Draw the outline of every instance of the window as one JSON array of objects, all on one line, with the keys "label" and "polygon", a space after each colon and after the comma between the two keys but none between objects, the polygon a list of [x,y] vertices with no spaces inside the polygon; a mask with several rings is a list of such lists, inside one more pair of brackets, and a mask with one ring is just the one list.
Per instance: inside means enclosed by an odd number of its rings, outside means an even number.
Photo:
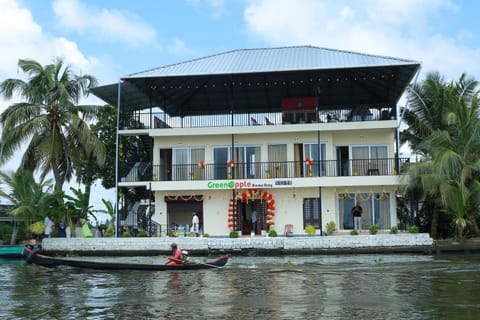
[{"label": "window", "polygon": [[305,229],[306,226],[311,225],[315,227],[317,229],[321,229],[321,220],[320,207],[321,209],[320,202],[320,198],[304,198],[303,201],[303,228]]},{"label": "window", "polygon": [[327,176],[327,170],[326,161],[324,161],[326,152],[326,144],[321,142],[320,147],[320,153],[319,150],[319,144],[315,143],[305,143],[304,146],[304,153],[305,155],[304,160],[308,157],[312,160],[312,165],[308,164],[305,160],[304,163],[305,176]]},{"label": "window", "polygon": [[179,181],[180,180],[185,180],[204,179],[204,170],[197,165],[204,159],[205,154],[205,150],[202,148],[178,148],[173,150],[173,180]]},{"label": "window", "polygon": [[287,177],[287,145],[285,144],[281,144],[277,145],[268,145],[268,166],[267,171],[265,176],[268,178],[282,178]]},{"label": "window", "polygon": [[344,229],[353,229],[353,219],[351,210],[358,200],[363,209],[361,223],[363,229],[368,229],[370,225],[377,224],[380,229],[388,229],[391,227],[390,208],[390,193],[380,192],[375,192],[373,193],[360,193],[356,194],[352,193],[344,194],[339,194],[339,210],[340,214],[339,219],[340,226]]},{"label": "window", "polygon": [[351,146],[351,161],[353,173],[355,175],[371,175],[369,174],[385,175],[389,173],[388,166],[388,161],[387,157],[388,153],[388,149],[387,146]]}]

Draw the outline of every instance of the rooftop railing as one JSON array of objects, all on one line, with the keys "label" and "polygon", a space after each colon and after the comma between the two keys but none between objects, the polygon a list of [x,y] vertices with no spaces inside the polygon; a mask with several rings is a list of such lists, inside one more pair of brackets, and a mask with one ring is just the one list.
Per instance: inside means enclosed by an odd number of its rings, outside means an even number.
[{"label": "rooftop railing", "polygon": [[397,118],[392,108],[379,107],[379,108],[362,109],[357,111],[350,108],[318,111],[280,112],[270,113],[237,113],[217,115],[206,114],[202,115],[178,117],[172,117],[162,112],[136,112],[128,116],[121,114],[120,121],[120,129],[126,130],[139,129],[189,128],[216,127],[241,126],[273,125],[290,124],[317,123],[340,122],[373,121],[391,120]]}]

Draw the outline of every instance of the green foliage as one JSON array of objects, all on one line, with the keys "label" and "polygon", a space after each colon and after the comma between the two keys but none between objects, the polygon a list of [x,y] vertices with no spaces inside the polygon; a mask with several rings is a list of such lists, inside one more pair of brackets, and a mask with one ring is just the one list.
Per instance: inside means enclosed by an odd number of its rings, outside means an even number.
[{"label": "green foliage", "polygon": [[36,235],[40,235],[44,233],[45,227],[45,223],[41,221],[38,221],[34,223],[29,226],[31,232]]},{"label": "green foliage", "polygon": [[229,238],[238,238],[239,234],[238,231],[231,231],[229,235]]},{"label": "green foliage", "polygon": [[357,230],[355,229],[354,229],[350,231],[350,235],[358,235],[359,234]]},{"label": "green foliage", "polygon": [[327,223],[326,226],[327,235],[333,235],[335,233],[336,229],[336,223],[333,221],[331,221]]},{"label": "green foliage", "polygon": [[429,226],[432,237],[451,237],[455,231],[458,238],[462,239],[469,226],[479,215],[478,200],[480,196],[480,186],[478,164],[480,160],[480,139],[479,98],[478,81],[463,73],[456,82],[447,80],[438,73],[429,73],[424,81],[412,85],[408,90],[409,107],[401,111],[407,128],[400,135],[402,143],[408,143],[414,153],[421,156],[420,160],[410,164],[408,169],[409,177],[408,189],[403,193],[415,195],[413,204],[418,214],[416,223],[420,228]]},{"label": "green foliage", "polygon": [[376,224],[372,224],[371,226],[370,224],[369,230],[370,234],[374,235],[377,234],[378,230],[378,225]]},{"label": "green foliage", "polygon": [[51,213],[52,208],[57,208],[57,206],[52,204],[50,200],[52,189],[52,183],[50,179],[40,183],[36,182],[32,172],[25,170],[26,171],[8,172],[0,172],[0,183],[4,185],[6,190],[0,188],[0,197],[12,204],[11,208],[8,213],[11,216],[15,216],[21,218],[25,227],[24,229],[26,238],[30,238],[31,233],[30,224],[35,221],[42,220],[44,216]]},{"label": "green foliage", "polygon": [[147,237],[148,235],[146,231],[145,230],[141,230],[137,233],[137,237]]},{"label": "green foliage", "polygon": [[392,228],[391,226],[390,234],[397,234],[398,232],[398,227],[394,226]]},{"label": "green foliage", "polygon": [[106,151],[105,164],[102,166],[96,166],[95,170],[91,170],[96,174],[91,178],[101,180],[102,185],[106,190],[115,187],[115,167],[116,145],[117,110],[117,108],[110,105],[106,105],[101,107],[97,115],[97,121],[90,126],[92,132],[102,141],[105,146]]},{"label": "green foliage", "polygon": [[[86,157],[93,157],[99,164],[103,163],[105,152],[104,146],[98,138],[90,132],[88,122],[95,117],[95,106],[90,105],[84,106],[77,105],[78,101],[88,94],[89,89],[97,85],[97,80],[91,75],[75,75],[70,67],[64,64],[62,58],[57,58],[53,63],[43,66],[36,61],[27,59],[18,61],[18,66],[25,74],[26,81],[19,79],[6,79],[0,85],[0,93],[5,99],[10,99],[18,95],[23,101],[9,106],[0,114],[0,124],[2,125],[0,162],[8,161],[20,148],[24,151],[19,169],[32,171],[39,170],[41,179],[52,173],[58,190],[62,190],[64,183],[71,180],[77,172],[81,170]],[[80,178],[76,179],[80,182],[85,182]]]},{"label": "green foliage", "polygon": [[268,232],[269,237],[277,237],[277,233],[276,230],[271,229],[270,231],[269,229],[269,234]]},{"label": "green foliage", "polygon": [[408,233],[417,233],[419,232],[419,228],[417,226],[413,225],[414,226],[410,226],[408,229]]},{"label": "green foliage", "polygon": [[114,227],[112,224],[108,226],[104,234],[105,237],[113,237],[115,233]]},{"label": "green foliage", "polygon": [[129,231],[125,231],[122,233],[122,237],[132,237],[131,233]]},{"label": "green foliage", "polygon": [[316,232],[316,230],[314,226],[312,225],[308,225],[305,229],[306,234],[310,236],[314,235]]}]

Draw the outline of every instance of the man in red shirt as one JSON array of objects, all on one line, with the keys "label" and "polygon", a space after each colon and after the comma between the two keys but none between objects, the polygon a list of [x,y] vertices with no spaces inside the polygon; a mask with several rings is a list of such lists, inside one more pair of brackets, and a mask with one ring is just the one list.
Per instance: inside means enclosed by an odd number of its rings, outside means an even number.
[{"label": "man in red shirt", "polygon": [[170,265],[178,265],[183,263],[183,257],[181,249],[178,248],[176,243],[172,243],[171,245],[172,251],[172,256],[168,258],[168,262],[165,264]]}]

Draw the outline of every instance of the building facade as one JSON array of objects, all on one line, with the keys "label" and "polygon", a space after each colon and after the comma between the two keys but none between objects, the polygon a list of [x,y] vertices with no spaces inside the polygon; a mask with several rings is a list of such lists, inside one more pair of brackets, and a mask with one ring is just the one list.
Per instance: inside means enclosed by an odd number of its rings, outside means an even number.
[{"label": "building facade", "polygon": [[199,216],[201,233],[222,237],[234,229],[244,235],[263,234],[273,228],[279,233],[303,234],[306,226],[313,225],[318,232],[324,231],[327,223],[333,221],[339,230],[353,230],[352,208],[358,201],[363,209],[361,224],[363,230],[376,223],[380,230],[387,230],[398,224],[396,212],[396,197],[405,160],[399,157],[398,131],[399,119],[397,104],[402,94],[419,69],[420,64],[414,61],[307,46],[236,50],[154,69],[124,77],[118,83],[95,88],[92,93],[118,108],[119,116],[117,135],[117,188],[119,197],[118,226],[147,229],[151,235],[166,235],[174,231],[185,234],[190,232],[193,211]]}]

